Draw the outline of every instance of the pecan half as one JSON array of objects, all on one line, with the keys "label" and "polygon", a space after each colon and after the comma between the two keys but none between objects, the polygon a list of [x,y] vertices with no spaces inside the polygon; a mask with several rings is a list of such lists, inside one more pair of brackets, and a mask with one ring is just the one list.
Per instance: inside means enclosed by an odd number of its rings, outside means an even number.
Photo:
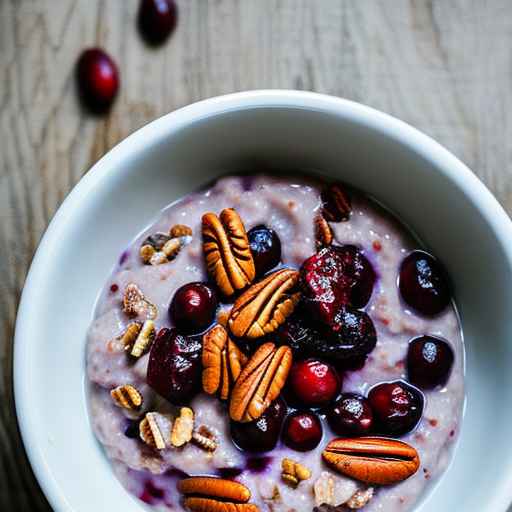
[{"label": "pecan half", "polygon": [[299,272],[289,269],[281,269],[271,274],[245,291],[235,302],[232,308],[228,322],[231,332],[238,337],[257,338],[275,331],[293,311],[300,298],[300,292],[292,292],[299,280]]},{"label": "pecan half", "polygon": [[256,505],[248,503],[234,503],[216,500],[208,498],[194,497],[187,497],[184,501],[186,507],[192,512],[259,512],[259,509]]},{"label": "pecan half", "polygon": [[318,214],[315,218],[314,222],[315,226],[315,233],[316,245],[317,249],[331,245],[333,241],[333,234],[332,230],[330,226],[322,214]]},{"label": "pecan half", "polygon": [[138,410],[142,406],[143,400],[142,394],[133,386],[129,384],[125,384],[117,387],[111,390],[111,396],[115,404],[120,407],[124,408],[128,410]]},{"label": "pecan half", "polygon": [[252,421],[260,417],[263,413],[279,395],[284,385],[292,363],[292,352],[289,346],[282,346],[278,348],[272,343],[265,343],[255,352],[242,371],[235,384],[231,397],[229,411],[231,417],[234,421],[245,422]]},{"label": "pecan half", "polygon": [[172,426],[171,439],[171,444],[175,447],[180,447],[191,441],[194,427],[194,411],[188,407],[182,407],[180,410],[180,416],[176,418]]},{"label": "pecan half", "polygon": [[307,468],[301,464],[291,459],[284,458],[281,465],[282,469],[281,477],[287,484],[294,488],[298,486],[300,482],[309,479],[311,476],[311,471]]},{"label": "pecan half", "polygon": [[229,337],[225,328],[220,325],[216,325],[203,336],[202,363],[204,367],[202,377],[203,388],[206,393],[212,395],[218,393],[222,400],[227,400],[231,389],[234,383],[238,378],[242,370],[247,361],[246,357]]},{"label": "pecan half", "polygon": [[189,226],[181,224],[177,224],[173,226],[172,226],[169,233],[172,238],[189,237],[191,237],[193,233],[192,229]]},{"label": "pecan half", "polygon": [[351,212],[351,203],[350,198],[344,187],[338,183],[333,183],[324,188],[321,193],[321,197],[323,204],[322,213],[326,220],[332,222],[339,222],[348,220]]},{"label": "pecan half", "polygon": [[131,349],[141,330],[142,326],[141,322],[132,322],[128,324],[125,330],[119,338],[119,339],[125,350],[131,350]]},{"label": "pecan half", "polygon": [[[130,353],[131,356],[137,358],[141,357],[148,350],[155,338],[156,330],[153,320],[146,320],[142,326],[131,348]],[[129,349],[129,345],[126,345],[126,348]]]},{"label": "pecan half", "polygon": [[222,293],[226,296],[231,296],[238,290],[246,288],[255,278],[255,266],[245,228],[237,212],[233,209],[224,209],[218,218],[214,213],[206,213],[202,218],[203,247],[208,271],[214,278]]},{"label": "pecan half", "polygon": [[339,472],[349,477],[369,484],[386,485],[395,484],[410,477],[418,470],[420,462],[417,451],[411,446],[403,442],[386,438],[364,437],[362,438],[347,439],[341,438],[332,440],[327,446],[322,455],[326,463]]},{"label": "pecan half", "polygon": [[150,319],[154,319],[158,314],[158,310],[156,306],[146,299],[139,287],[133,283],[129,283],[124,290],[123,303],[123,310],[126,315],[130,317],[143,316]]},{"label": "pecan half", "polygon": [[225,500],[243,503],[248,502],[251,497],[250,490],[244,485],[238,482],[231,480],[212,477],[203,477],[199,476],[186,478],[182,480],[178,483],[178,490],[185,495],[189,494],[206,496],[212,498],[219,498]]},{"label": "pecan half", "polygon": [[218,445],[217,439],[207,426],[201,425],[197,430],[193,432],[192,437],[192,441],[198,446],[204,450],[209,452],[213,452],[217,449]]}]

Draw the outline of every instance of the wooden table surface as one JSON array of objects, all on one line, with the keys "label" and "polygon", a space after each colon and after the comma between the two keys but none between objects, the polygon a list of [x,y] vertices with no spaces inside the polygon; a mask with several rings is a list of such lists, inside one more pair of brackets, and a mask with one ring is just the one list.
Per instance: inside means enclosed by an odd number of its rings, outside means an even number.
[{"label": "wooden table surface", "polygon": [[[470,166],[496,195],[508,212],[512,212],[512,184],[510,166],[512,151],[512,79],[512,3],[508,0],[392,0],[178,0],[180,15],[176,33],[163,47],[152,49],[143,44],[134,27],[138,0],[0,0],[0,399],[0,510],[41,511],[50,509],[33,478],[18,435],[13,405],[11,376],[13,328],[21,289],[38,241],[61,201],[91,165],[120,140],[152,119],[196,100],[240,90],[263,88],[283,88],[313,90],[359,101],[399,117],[437,139]],[[77,57],[83,48],[98,45],[107,49],[119,64],[123,89],[109,117],[95,118],[81,111],[76,98],[73,70]]]}]

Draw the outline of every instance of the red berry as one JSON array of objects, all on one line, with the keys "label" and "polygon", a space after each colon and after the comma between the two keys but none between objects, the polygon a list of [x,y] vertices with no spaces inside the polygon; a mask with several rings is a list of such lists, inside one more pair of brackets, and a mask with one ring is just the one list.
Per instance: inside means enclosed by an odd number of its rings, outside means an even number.
[{"label": "red berry", "polygon": [[203,331],[213,322],[218,304],[217,296],[213,288],[204,283],[196,282],[187,284],[181,287],[176,291],[169,307],[169,314],[171,322],[179,329],[185,332],[191,333],[193,332],[197,333]]},{"label": "red berry", "polygon": [[147,371],[147,383],[160,395],[176,405],[188,404],[201,388],[201,358],[202,344],[198,340],[180,335],[175,329],[162,328],[157,335],[151,347]]},{"label": "red berry", "polygon": [[263,225],[258,225],[250,230],[247,234],[257,273],[260,276],[277,266],[281,260],[281,242],[276,232]]},{"label": "red berry", "polygon": [[335,369],[330,365],[321,361],[313,359],[309,359],[302,361],[298,361],[293,364],[290,373],[288,381],[289,389],[293,398],[299,402],[302,406],[320,407],[327,404],[336,398],[341,388],[341,380]]},{"label": "red berry", "polygon": [[409,432],[414,429],[420,420],[423,412],[424,400],[422,393],[416,388],[402,381],[395,381],[393,382],[378,384],[369,391],[368,399],[377,423],[376,427],[380,433],[393,436],[401,436]]},{"label": "red berry", "polygon": [[169,36],[175,28],[177,20],[177,7],[174,0],[141,0],[138,16],[138,27],[141,34],[148,43],[155,45],[163,43]]},{"label": "red berry", "polygon": [[454,352],[448,343],[441,339],[430,336],[422,336],[412,340],[409,344],[407,358],[407,366],[408,378],[410,382],[419,387],[425,389],[432,389],[440,385],[445,385],[450,375],[454,360]]},{"label": "red berry", "polygon": [[373,415],[372,410],[366,398],[357,394],[349,393],[344,393],[336,403],[331,406],[327,412],[327,419],[331,428],[337,435],[350,437],[353,436],[362,436],[370,434],[373,424]]},{"label": "red berry", "polygon": [[117,68],[111,57],[101,49],[97,48],[92,48],[83,52],[78,61],[77,66],[77,79],[80,95],[83,103],[91,110],[98,113],[105,112],[112,104],[115,98],[119,88],[119,76]]},{"label": "red berry", "polygon": [[399,277],[399,287],[401,295],[406,304],[421,314],[428,316],[434,316],[442,312],[448,305],[451,299],[450,288],[446,274],[439,262],[433,256],[423,251],[417,250],[410,253],[403,261],[401,265]]},{"label": "red berry", "polygon": [[288,447],[301,452],[309,451],[317,447],[322,438],[322,425],[320,419],[315,413],[306,411],[297,411],[289,415],[286,419],[284,424],[282,437],[283,441]]}]

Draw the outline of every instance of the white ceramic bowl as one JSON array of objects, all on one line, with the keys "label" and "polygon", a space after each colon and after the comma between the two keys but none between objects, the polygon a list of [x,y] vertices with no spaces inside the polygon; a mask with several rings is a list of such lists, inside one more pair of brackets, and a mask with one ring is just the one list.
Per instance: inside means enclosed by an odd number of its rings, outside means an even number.
[{"label": "white ceramic bowl", "polygon": [[309,93],[286,91],[255,91],[211,99],[180,109],[142,128],[113,149],[92,168],[68,196],[51,223],[39,247],[26,282],[16,324],[14,370],[16,407],[23,439],[37,477],[55,511],[83,512],[117,510],[136,512],[143,508],[121,488],[91,431],[84,394],[86,332],[98,294],[121,251],[163,206],[226,171],[311,168],[349,183],[371,194],[398,213],[445,264],[454,282],[467,346],[467,412],[454,462],[432,494],[416,510],[427,511],[504,512],[512,498],[512,444],[508,435],[512,418],[512,368],[510,310],[512,303],[512,229],[510,219],[482,183],[456,158],[431,139],[402,122],[364,106],[336,98]]}]

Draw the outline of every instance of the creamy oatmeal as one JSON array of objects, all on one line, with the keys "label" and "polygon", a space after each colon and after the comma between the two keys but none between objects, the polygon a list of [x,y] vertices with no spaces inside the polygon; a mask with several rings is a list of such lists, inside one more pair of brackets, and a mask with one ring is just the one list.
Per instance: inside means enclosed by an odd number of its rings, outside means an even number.
[{"label": "creamy oatmeal", "polygon": [[[235,502],[239,511],[310,511],[319,506],[340,506],[372,512],[408,511],[446,469],[461,425],[463,400],[463,345],[460,326],[441,267],[431,256],[418,250],[418,243],[394,217],[360,193],[325,185],[310,178],[224,177],[214,185],[172,204],[124,251],[101,295],[88,336],[87,358],[90,414],[94,430],[124,487],[148,505],[164,510],[186,510],[184,499],[191,510],[227,510],[225,502]],[[186,476],[211,475],[234,485],[223,486],[218,497],[201,482],[201,491]],[[358,439],[377,436],[377,449],[366,448],[346,457]],[[397,448],[389,439],[406,443],[399,466],[393,466]],[[323,452],[332,440],[341,439],[331,451],[334,462]],[[239,492],[245,488],[250,491],[250,509]],[[377,468],[383,448],[393,453]],[[261,369],[261,380],[253,377]]]}]

